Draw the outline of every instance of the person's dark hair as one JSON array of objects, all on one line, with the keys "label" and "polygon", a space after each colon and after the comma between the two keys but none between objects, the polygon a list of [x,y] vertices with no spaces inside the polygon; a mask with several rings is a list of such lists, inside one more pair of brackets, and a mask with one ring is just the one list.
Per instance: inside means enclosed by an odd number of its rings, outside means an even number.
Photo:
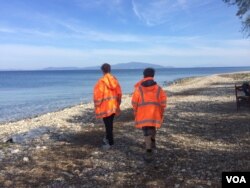
[{"label": "person's dark hair", "polygon": [[106,63],[105,63],[101,66],[101,71],[102,69],[103,73],[110,73],[111,72],[111,68],[110,64]]},{"label": "person's dark hair", "polygon": [[154,77],[155,71],[153,68],[146,68],[146,70],[145,68],[143,72],[144,78],[149,77]]}]

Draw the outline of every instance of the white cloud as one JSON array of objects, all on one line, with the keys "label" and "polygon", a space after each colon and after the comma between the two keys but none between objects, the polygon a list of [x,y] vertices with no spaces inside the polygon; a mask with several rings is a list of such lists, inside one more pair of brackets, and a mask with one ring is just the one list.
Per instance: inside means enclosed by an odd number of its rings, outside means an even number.
[{"label": "white cloud", "polygon": [[10,28],[6,27],[0,27],[0,33],[15,33],[16,31]]},{"label": "white cloud", "polygon": [[81,27],[75,27],[72,25],[64,25],[66,24],[62,25],[69,30],[69,32],[61,31],[41,31],[36,29],[16,28],[0,28],[0,33],[2,33],[24,35],[31,37],[33,36],[50,38],[52,39],[63,38],[67,38],[76,39],[74,40],[80,39],[86,41],[94,41],[115,42],[138,42],[142,40],[139,36],[135,35],[114,33],[102,32],[90,29]]},{"label": "white cloud", "polygon": [[167,1],[160,0],[162,1],[144,1],[132,0],[132,7],[135,14],[140,20],[144,22],[149,26],[151,26],[161,24],[167,21],[168,20],[167,16],[170,11],[171,13],[171,7],[174,6]]},{"label": "white cloud", "polygon": [[205,1],[195,0],[188,0],[190,1],[184,0],[168,0],[148,1],[132,0],[132,8],[134,12],[135,15],[143,22],[147,25],[150,26],[158,25],[172,21],[176,20],[176,16],[177,17],[185,16],[185,14],[192,14],[192,9],[204,6],[210,3],[210,0],[203,2]]},{"label": "white cloud", "polygon": [[53,37],[57,36],[57,33],[50,31],[43,31],[35,29],[20,28],[16,27],[14,28],[7,27],[5,28],[0,28],[0,33],[14,34],[14,35],[18,34],[22,34],[31,35],[42,37]]},{"label": "white cloud", "polygon": [[185,0],[174,1],[170,0],[150,1],[146,1],[132,0],[132,4],[133,10],[135,14],[141,21],[145,22],[148,26],[152,26],[161,24],[165,23],[169,21],[177,14],[183,13],[179,10],[182,9],[187,9],[187,4]]}]

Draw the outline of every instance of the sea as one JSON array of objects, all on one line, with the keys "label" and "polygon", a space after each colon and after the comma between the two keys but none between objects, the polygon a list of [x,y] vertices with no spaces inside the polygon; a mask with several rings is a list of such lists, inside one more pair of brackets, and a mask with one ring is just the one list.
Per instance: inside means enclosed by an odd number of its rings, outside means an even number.
[{"label": "sea", "polygon": [[[4,123],[32,117],[49,112],[57,111],[61,109],[79,104],[83,104],[92,101],[93,89],[94,86],[97,81],[102,75],[101,70],[58,70],[54,71],[0,71],[0,123]],[[221,73],[226,73],[244,71],[250,71],[250,67],[212,67],[208,68],[172,68],[156,69],[155,80],[160,86],[171,82],[177,79],[189,77],[203,76]],[[130,69],[126,70],[113,70],[112,74],[116,76],[120,83],[124,94],[127,94],[133,92],[134,84],[141,79],[143,70],[135,69]]]}]

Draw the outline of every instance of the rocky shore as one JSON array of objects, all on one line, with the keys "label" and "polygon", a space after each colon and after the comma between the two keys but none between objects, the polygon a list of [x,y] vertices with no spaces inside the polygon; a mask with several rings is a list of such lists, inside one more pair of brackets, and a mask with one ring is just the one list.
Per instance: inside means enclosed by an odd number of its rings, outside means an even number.
[{"label": "rocky shore", "polygon": [[122,115],[116,118],[114,127],[115,143],[114,147],[106,152],[100,148],[104,132],[102,120],[96,120],[93,111],[93,103],[84,104],[29,119],[4,124],[0,124],[0,187],[138,187],[172,187],[176,188],[183,187],[221,187],[221,171],[250,171],[250,107],[242,106],[238,112],[236,110],[234,84],[246,81],[250,82],[250,72],[241,73],[225,74],[183,79],[163,88],[168,92],[168,104],[165,114],[165,119],[161,129],[157,133],[157,149],[155,153],[155,160],[151,163],[145,163],[142,158],[144,151],[144,146],[142,132],[134,128],[133,119],[133,114],[130,102],[132,96],[128,95],[123,97],[122,106]]}]

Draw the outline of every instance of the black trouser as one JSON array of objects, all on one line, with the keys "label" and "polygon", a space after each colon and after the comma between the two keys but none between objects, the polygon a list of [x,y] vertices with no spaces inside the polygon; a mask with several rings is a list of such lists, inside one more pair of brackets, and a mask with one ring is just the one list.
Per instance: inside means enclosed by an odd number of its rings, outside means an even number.
[{"label": "black trouser", "polygon": [[156,132],[156,128],[153,126],[144,126],[146,127],[142,127],[143,132],[144,136],[151,136],[155,137]]},{"label": "black trouser", "polygon": [[113,122],[115,114],[111,114],[113,115],[103,118],[103,120],[105,125],[106,131],[106,138],[109,142],[110,145],[113,145],[114,144],[113,137]]}]

